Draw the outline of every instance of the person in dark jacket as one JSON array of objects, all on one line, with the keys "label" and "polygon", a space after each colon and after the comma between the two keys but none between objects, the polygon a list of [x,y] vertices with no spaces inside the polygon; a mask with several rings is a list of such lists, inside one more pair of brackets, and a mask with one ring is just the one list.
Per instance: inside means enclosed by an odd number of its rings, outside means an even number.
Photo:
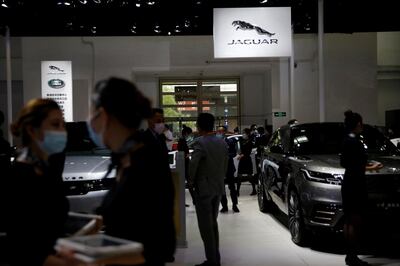
[{"label": "person in dark jacket", "polygon": [[241,195],[240,194],[240,190],[241,182],[246,176],[250,181],[252,185],[252,191],[250,195],[257,195],[255,185],[256,185],[253,179],[253,167],[251,158],[251,154],[253,146],[253,144],[250,138],[251,131],[248,127],[243,130],[243,137],[240,143],[240,150],[238,168],[237,196]]},{"label": "person in dark jacket", "polygon": [[159,108],[153,108],[151,112],[151,116],[147,119],[148,124],[148,128],[147,129],[144,133],[144,140],[147,144],[156,146],[160,146],[156,148],[160,148],[162,150],[166,157],[168,157],[168,149],[166,143],[166,138],[164,134],[163,133],[165,130],[165,124],[164,113],[163,109]]},{"label": "person in dark jacket", "polygon": [[151,116],[150,102],[133,84],[128,81],[116,78],[110,78],[98,83],[94,89],[93,108],[91,118],[88,123],[88,128],[93,139],[107,147],[113,152],[113,161],[117,169],[117,182],[107,194],[98,212],[103,216],[106,234],[142,243],[144,247],[143,255],[146,266],[162,266],[173,257],[176,246],[176,237],[173,217],[174,199],[174,189],[168,161],[161,146],[146,142],[144,134],[138,130],[142,120]]},{"label": "person in dark jacket", "polygon": [[[192,130],[191,128],[184,125],[182,130],[181,132],[181,136],[178,141],[177,150],[179,151],[183,151],[185,156],[185,180],[188,181],[189,173],[189,168],[190,158],[189,147],[187,142],[187,138],[192,134]],[[195,201],[193,193],[193,189],[189,188],[189,191],[192,198],[192,202],[194,206],[195,205]]]},{"label": "person in dark jacket", "polygon": [[362,226],[363,218],[366,210],[367,198],[367,193],[365,173],[366,170],[376,170],[382,168],[382,164],[376,162],[372,163],[367,163],[367,155],[364,146],[359,137],[363,129],[362,122],[362,117],[357,113],[348,110],[345,114],[345,119],[344,123],[348,134],[344,141],[340,158],[341,166],[345,168],[345,172],[341,189],[342,193],[342,198],[343,210],[345,218],[344,233],[347,246],[345,261],[347,265],[353,266],[370,265],[357,257],[357,251],[360,239],[360,230]]},{"label": "person in dark jacket", "polygon": [[5,217],[10,265],[50,266],[55,265],[73,265],[78,262],[67,261],[56,256],[54,248],[57,238],[64,236],[64,226],[67,219],[69,207],[68,201],[64,194],[61,173],[58,165],[54,165],[49,158],[55,154],[58,154],[64,150],[67,140],[67,136],[62,112],[57,103],[49,99],[35,99],[28,102],[21,111],[17,119],[12,125],[11,129],[14,136],[22,139],[22,148],[11,168],[11,173],[7,183],[7,195],[8,203]]},{"label": "person in dark jacket", "polygon": [[[235,179],[234,174],[236,170],[234,163],[233,158],[237,156],[236,143],[235,138],[228,139],[226,136],[227,129],[223,126],[219,127],[217,132],[217,136],[225,140],[227,144],[228,148],[228,156],[229,154],[227,171],[225,179],[225,183],[227,184],[230,191],[230,195],[232,203],[232,210],[236,213],[240,212],[239,208],[237,207],[238,203],[238,199],[235,184]],[[220,212],[224,213],[228,211],[228,202],[226,194],[224,194],[221,199],[222,208]]]}]

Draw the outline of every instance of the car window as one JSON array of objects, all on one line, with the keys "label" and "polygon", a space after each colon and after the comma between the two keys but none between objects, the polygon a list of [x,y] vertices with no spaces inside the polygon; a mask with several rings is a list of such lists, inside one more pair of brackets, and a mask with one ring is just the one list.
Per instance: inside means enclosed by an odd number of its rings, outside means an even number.
[{"label": "car window", "polygon": [[91,154],[102,155],[107,156],[105,155],[110,155],[111,151],[105,148],[99,147],[91,140],[88,132],[86,122],[67,122],[66,125],[66,129],[68,133],[68,138],[66,148],[65,150],[67,154]]},{"label": "car window", "polygon": [[271,138],[270,142],[269,142],[266,150],[268,151],[266,152],[276,152],[275,148],[282,148],[282,144],[280,130],[278,129],[279,130],[275,131]]},{"label": "car window", "polygon": [[363,130],[362,134],[361,135],[361,139],[368,153],[372,154],[389,155],[395,155],[399,154],[399,152],[396,146],[381,132],[376,128],[366,125]]},{"label": "car window", "polygon": [[[342,145],[346,133],[343,124],[339,123],[328,123],[326,124],[308,124],[296,126],[292,128],[291,141],[292,141],[295,152],[300,155],[319,154],[340,154]],[[370,126],[366,125],[360,137],[362,140],[367,153],[376,153],[384,155],[392,155],[398,153],[397,149],[382,133]]]}]

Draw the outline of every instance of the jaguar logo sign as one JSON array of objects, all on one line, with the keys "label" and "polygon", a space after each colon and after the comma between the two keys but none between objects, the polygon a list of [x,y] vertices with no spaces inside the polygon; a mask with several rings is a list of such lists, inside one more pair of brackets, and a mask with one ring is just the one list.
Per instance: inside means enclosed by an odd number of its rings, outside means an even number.
[{"label": "jaguar logo sign", "polygon": [[48,81],[49,88],[50,87],[54,89],[60,89],[64,87],[65,87],[65,82],[63,80],[59,79],[52,79]]},{"label": "jaguar logo sign", "polygon": [[291,56],[292,50],[292,38],[291,7],[271,7],[269,8],[214,8],[214,32],[213,36],[214,42],[214,54],[215,58],[235,58],[258,57],[284,57]]},{"label": "jaguar logo sign", "polygon": [[41,81],[42,93],[42,98],[46,98],[53,99],[60,107],[63,113],[65,121],[69,122],[73,121],[73,91],[72,84],[73,86],[72,73],[72,61],[41,61],[41,71],[42,77]]},{"label": "jaguar logo sign", "polygon": [[56,66],[52,65],[50,65],[49,68],[50,69],[54,71],[63,72],[64,72],[64,70]]},{"label": "jaguar logo sign", "polygon": [[[273,44],[277,45],[278,43],[278,39],[272,39],[262,38],[264,39],[256,38],[247,39],[234,39],[230,42],[226,43],[229,45],[266,45]],[[276,34],[272,33],[260,27],[244,21],[238,20],[236,20],[232,22],[232,25],[236,27],[236,31],[240,29],[241,30],[252,30],[256,31],[259,35],[267,35],[270,37]]]},{"label": "jaguar logo sign", "polygon": [[238,20],[236,20],[232,22],[232,25],[236,27],[236,30],[240,30],[238,29],[245,30],[254,30],[260,35],[267,35],[270,37],[276,34],[274,33],[272,33],[260,27],[244,21]]}]

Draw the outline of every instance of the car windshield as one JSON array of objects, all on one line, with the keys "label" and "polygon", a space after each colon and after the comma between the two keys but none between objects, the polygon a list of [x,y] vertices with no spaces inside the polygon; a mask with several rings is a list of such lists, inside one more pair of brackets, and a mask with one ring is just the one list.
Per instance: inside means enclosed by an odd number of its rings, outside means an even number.
[{"label": "car windshield", "polygon": [[87,154],[106,155],[110,155],[110,150],[103,148],[99,147],[92,141],[90,137],[87,129],[86,122],[67,122],[66,125],[66,129],[68,133],[68,139],[66,149],[66,154]]},{"label": "car windshield", "polygon": [[[291,138],[294,149],[297,154],[305,155],[314,154],[339,154],[341,149],[342,143],[345,136],[345,130],[343,125],[339,123],[329,123],[325,124],[317,124],[299,125],[292,128]],[[377,129],[365,124],[361,137],[368,154],[391,155],[398,154],[399,152],[395,146],[380,132]]]}]

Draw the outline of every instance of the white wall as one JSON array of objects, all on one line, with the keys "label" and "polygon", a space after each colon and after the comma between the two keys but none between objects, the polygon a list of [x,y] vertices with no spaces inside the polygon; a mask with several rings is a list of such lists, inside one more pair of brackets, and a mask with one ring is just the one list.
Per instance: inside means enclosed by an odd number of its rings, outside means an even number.
[{"label": "white wall", "polygon": [[378,64],[380,66],[400,66],[400,32],[378,32],[377,35],[377,44]]},{"label": "white wall", "polygon": [[343,121],[344,117],[343,113],[348,109],[358,112],[364,117],[364,123],[377,124],[378,120],[378,93],[376,80],[377,68],[377,46],[376,33],[358,33],[356,34],[328,34],[325,38],[325,66],[326,74],[325,78],[326,84],[326,117],[327,121]]},{"label": "white wall", "polygon": [[388,80],[378,80],[379,93],[378,102],[379,114],[379,118],[378,125],[385,125],[385,111],[392,110],[400,109],[400,79],[391,79],[393,80],[388,79]]},{"label": "white wall", "polygon": [[378,89],[379,93],[378,100],[378,112],[379,116],[378,125],[385,125],[385,111],[389,110],[400,109],[400,36],[400,32],[383,32],[377,34],[377,43],[378,49],[377,53],[378,59]]},{"label": "white wall", "polygon": [[[84,41],[94,42],[94,60],[91,46],[82,42],[82,38],[77,37],[37,38],[21,38],[22,62],[25,101],[30,98],[40,96],[40,60],[72,60],[74,80],[81,80],[76,85],[90,87],[73,89],[75,93],[87,93],[92,86],[92,75],[95,81],[112,75],[126,78],[135,81],[140,89],[152,100],[156,107],[159,102],[159,77],[241,77],[241,113],[244,125],[251,124],[254,116],[254,123],[263,124],[265,118],[276,127],[286,123],[290,117],[289,108],[289,63],[288,59],[256,60],[214,60],[212,36],[187,36],[183,37],[85,37]],[[326,114],[327,121],[343,121],[343,110],[350,108],[361,113],[368,123],[378,123],[378,94],[376,80],[377,52],[377,33],[357,33],[355,34],[325,34],[325,48]],[[295,91],[294,116],[301,122],[309,122],[318,121],[319,115],[318,92],[317,36],[312,34],[294,36],[295,70]],[[271,118],[272,111],[287,111],[287,118]],[[76,105],[78,114],[88,112]],[[79,116],[84,118],[86,113]]]},{"label": "white wall", "polygon": [[[270,119],[271,95],[268,91],[270,82],[265,79],[271,77],[267,73],[270,67],[268,62],[213,62],[212,36],[193,37],[114,37],[84,38],[85,42],[93,42],[95,58],[94,77],[95,81],[112,76],[122,77],[135,81],[140,89],[152,100],[154,106],[159,106],[159,77],[240,77],[242,81],[242,107],[241,114],[245,116],[254,117],[256,123],[263,124],[265,119]],[[83,43],[81,38],[76,37],[70,38],[22,38],[23,62],[23,72],[25,100],[40,96],[40,61],[45,60],[71,60],[74,80],[82,80],[73,84],[87,84],[91,87],[93,73],[92,69],[93,59],[93,51],[90,45]],[[86,117],[87,107],[76,103],[74,114],[78,114],[79,119]],[[87,88],[74,89],[74,93],[83,93],[86,98]],[[251,120],[245,120],[245,124]]]}]

